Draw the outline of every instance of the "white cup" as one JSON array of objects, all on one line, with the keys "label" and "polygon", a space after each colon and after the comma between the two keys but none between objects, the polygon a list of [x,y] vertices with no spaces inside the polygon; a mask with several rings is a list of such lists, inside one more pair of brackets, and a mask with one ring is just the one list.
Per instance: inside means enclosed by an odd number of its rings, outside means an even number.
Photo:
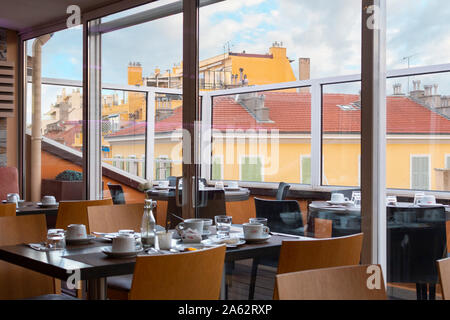
[{"label": "white cup", "polygon": [[340,193],[333,193],[331,196],[331,201],[334,202],[338,203],[342,203],[346,201],[349,201],[349,199],[344,197],[344,194]]},{"label": "white cup", "polygon": [[212,226],[213,221],[211,220],[213,219],[204,219],[206,218],[202,219],[204,221],[203,226],[203,231],[205,232],[209,231],[209,227]]},{"label": "white cup", "polygon": [[238,182],[236,181],[232,181],[228,183],[228,187],[233,188],[238,188]]},{"label": "white cup", "polygon": [[158,184],[159,187],[162,188],[168,188],[169,186],[169,181],[160,181]]},{"label": "white cup", "polygon": [[41,201],[42,204],[56,204],[56,200],[54,196],[44,196]]},{"label": "white cup", "polygon": [[12,194],[8,194],[7,197],[7,202],[10,203],[14,203],[16,204],[16,208],[18,207],[18,203],[20,199],[18,195],[14,193]]},{"label": "white cup", "polygon": [[222,189],[224,188],[224,184],[223,181],[217,181],[215,184],[215,188],[218,189]]},{"label": "white cup", "polygon": [[436,199],[434,195],[424,195],[424,196],[418,199],[418,204],[427,205],[432,205],[436,204]]},{"label": "white cup", "polygon": [[197,232],[201,235],[203,234],[203,231],[204,219],[185,219],[185,220],[176,226],[176,230],[179,232],[183,230],[191,229]]},{"label": "white cup", "polygon": [[116,253],[125,252],[135,252],[136,250],[136,243],[135,239],[133,235],[125,234],[120,234],[120,235],[114,238],[113,237],[112,248],[112,252],[118,252]]},{"label": "white cup", "polygon": [[271,230],[267,227],[260,223],[244,223],[243,226],[244,239],[260,239],[267,236]]},{"label": "white cup", "polygon": [[167,250],[171,249],[172,245],[172,240],[173,232],[171,231],[165,232],[167,231],[158,231],[156,234],[158,238],[158,240],[159,246],[161,250]]},{"label": "white cup", "polygon": [[86,239],[87,237],[86,226],[83,224],[70,224],[67,228],[66,239],[73,240],[82,239]]}]

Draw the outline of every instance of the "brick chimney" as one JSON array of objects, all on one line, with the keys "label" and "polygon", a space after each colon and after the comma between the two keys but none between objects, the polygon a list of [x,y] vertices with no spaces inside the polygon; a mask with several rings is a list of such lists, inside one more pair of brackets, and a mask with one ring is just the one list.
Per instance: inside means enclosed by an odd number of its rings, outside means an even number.
[{"label": "brick chimney", "polygon": [[[310,58],[299,58],[299,80],[309,80],[310,78]],[[299,92],[304,93],[308,93],[310,92],[309,88],[300,88]]]}]

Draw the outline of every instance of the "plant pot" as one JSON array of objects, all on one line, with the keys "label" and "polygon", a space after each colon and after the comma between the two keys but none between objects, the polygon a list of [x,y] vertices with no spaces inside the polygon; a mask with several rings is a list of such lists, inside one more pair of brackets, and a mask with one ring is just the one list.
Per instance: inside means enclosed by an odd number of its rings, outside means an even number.
[{"label": "plant pot", "polygon": [[57,202],[64,200],[81,200],[83,195],[83,181],[62,181],[51,179],[43,179],[41,189],[41,197],[45,195],[53,195],[56,199]]}]

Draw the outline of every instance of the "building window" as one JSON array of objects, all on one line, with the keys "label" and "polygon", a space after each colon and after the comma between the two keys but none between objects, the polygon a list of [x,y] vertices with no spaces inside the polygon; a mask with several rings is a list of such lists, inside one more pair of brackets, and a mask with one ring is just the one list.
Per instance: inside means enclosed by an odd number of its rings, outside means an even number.
[{"label": "building window", "polygon": [[424,190],[430,190],[430,155],[411,155],[411,189]]},{"label": "building window", "polygon": [[223,178],[223,156],[221,155],[217,155],[213,157],[211,173],[212,180],[222,180]]},{"label": "building window", "polygon": [[450,154],[449,154],[445,156],[445,167],[446,169],[450,169]]},{"label": "building window", "polygon": [[168,156],[159,156],[156,160],[156,180],[167,180],[169,176],[171,176],[172,163],[169,158]]},{"label": "building window", "polygon": [[246,181],[263,182],[263,176],[262,172],[263,166],[262,158],[259,156],[242,156],[240,164],[240,181]]},{"label": "building window", "polygon": [[311,184],[311,159],[310,155],[302,155],[300,159],[301,163],[301,175],[300,180],[301,184]]}]

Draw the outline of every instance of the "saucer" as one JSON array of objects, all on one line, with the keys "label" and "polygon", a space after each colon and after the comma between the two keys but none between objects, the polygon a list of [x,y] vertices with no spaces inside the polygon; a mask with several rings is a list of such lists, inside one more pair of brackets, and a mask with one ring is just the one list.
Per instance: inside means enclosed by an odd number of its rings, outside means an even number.
[{"label": "saucer", "polygon": [[66,244],[73,245],[77,245],[86,244],[90,243],[93,239],[96,239],[96,237],[91,235],[87,235],[87,238],[79,239],[67,239],[66,237]]},{"label": "saucer", "polygon": [[223,188],[227,191],[238,191],[241,189],[238,187],[225,187]]},{"label": "saucer", "polygon": [[338,202],[333,201],[329,200],[331,201],[326,201],[328,204],[333,205],[346,205],[353,204],[353,202],[352,201],[348,201]]},{"label": "saucer", "polygon": [[242,237],[240,238],[244,240],[248,243],[259,243],[264,242],[270,239],[271,237],[271,235],[267,235],[261,238],[258,238],[248,239],[244,237]]},{"label": "saucer", "polygon": [[185,251],[188,248],[192,248],[197,250],[201,250],[206,248],[208,246],[203,243],[186,243],[180,242],[182,243],[177,244],[174,249],[181,251]]},{"label": "saucer", "polygon": [[43,204],[45,203],[37,202],[39,203],[35,203],[40,207],[45,208],[57,208],[59,205],[59,203],[47,204]]},{"label": "saucer", "polygon": [[428,208],[444,207],[444,205],[442,204],[436,203],[434,204],[418,204],[419,207]]},{"label": "saucer", "polygon": [[226,241],[231,239],[221,239],[216,237],[218,236],[213,236],[211,237],[203,242],[203,243],[207,244],[218,245],[225,244],[227,248],[234,248],[241,245],[245,244],[247,242],[243,239],[238,239],[238,242],[228,243]]},{"label": "saucer", "polygon": [[129,258],[134,257],[138,254],[142,252],[143,251],[142,247],[140,250],[127,252],[112,252],[112,249],[110,248],[105,248],[101,251],[109,257],[112,258]]}]

